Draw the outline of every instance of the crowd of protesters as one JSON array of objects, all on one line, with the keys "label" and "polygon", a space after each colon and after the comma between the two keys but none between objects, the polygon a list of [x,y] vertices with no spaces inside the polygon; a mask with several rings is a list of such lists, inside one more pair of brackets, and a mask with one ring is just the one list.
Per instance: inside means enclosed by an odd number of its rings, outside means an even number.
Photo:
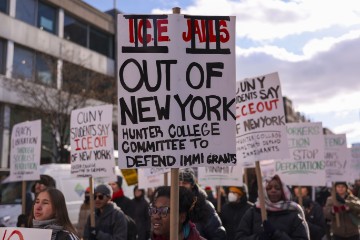
[{"label": "crowd of protesters", "polygon": [[[262,215],[260,201],[257,196],[250,196],[244,187],[234,186],[217,188],[220,193],[216,196],[209,186],[202,188],[198,184],[193,168],[180,169],[179,178],[179,224],[178,240],[215,240],[220,239],[227,240],[256,239],[263,240],[277,239],[346,240],[359,240],[360,212],[346,204],[349,199],[355,199],[359,196],[360,181],[356,181],[350,189],[346,182],[335,182],[334,187],[335,193],[331,196],[331,188],[320,188],[316,194],[312,194],[313,188],[306,186],[288,186],[276,175],[272,177],[263,179],[265,220]],[[34,184],[32,192],[35,196],[34,201],[27,195],[26,200],[26,212],[18,217],[18,227],[29,227],[53,230],[51,240],[75,240],[79,239],[100,240],[170,240],[170,213],[171,187],[163,186],[146,192],[135,185],[133,199],[125,196],[122,187],[122,177],[118,177],[116,182],[97,185],[93,191],[94,203],[94,218],[95,224],[91,224],[90,187],[85,190],[84,201],[80,208],[78,225],[73,226],[69,219],[64,196],[56,187],[56,182],[49,176],[41,174],[41,179]],[[217,202],[219,196],[221,200]]]}]

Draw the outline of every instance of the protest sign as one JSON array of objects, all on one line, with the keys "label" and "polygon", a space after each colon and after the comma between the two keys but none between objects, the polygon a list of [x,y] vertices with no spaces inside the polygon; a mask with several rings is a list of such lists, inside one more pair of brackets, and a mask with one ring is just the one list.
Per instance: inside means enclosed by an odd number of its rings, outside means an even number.
[{"label": "protest sign", "polygon": [[36,180],[40,179],[39,167],[40,163],[41,151],[41,120],[34,121],[29,121],[20,123],[13,126],[11,137],[10,162],[10,181],[19,181]]},{"label": "protest sign", "polygon": [[301,122],[303,123],[288,123],[286,127],[287,131],[288,146],[291,158],[282,160],[277,160],[275,164],[275,173],[279,175],[284,182],[289,185],[306,186],[326,186],[326,178],[324,154],[324,137],[321,123]]},{"label": "protest sign", "polygon": [[247,78],[241,81],[237,82],[236,93],[236,145],[237,159],[244,166],[254,166],[254,162],[259,160],[280,159],[289,157],[289,153],[287,144],[284,109],[282,96],[279,78],[277,72],[253,78]]},{"label": "protest sign", "polygon": [[351,167],[353,174],[353,179],[360,179],[360,146],[352,146],[350,150],[351,151],[352,167]]},{"label": "protest sign", "polygon": [[335,134],[331,135],[324,135],[325,145],[325,159],[326,177],[327,181],[335,182],[340,181],[351,181],[352,179],[350,157],[347,147],[346,136],[345,134]]},{"label": "protest sign", "polygon": [[90,107],[73,110],[71,114],[70,142],[71,146],[71,175],[78,177],[106,177],[110,175],[114,175],[115,162],[114,157],[114,145],[112,127],[112,105],[105,105],[101,106]]},{"label": "protest sign", "polygon": [[2,229],[0,226],[0,239],[5,240],[29,240],[38,239],[47,240],[51,240],[52,229],[47,229],[27,228],[3,227]]},{"label": "protest sign", "polygon": [[124,178],[128,186],[134,185],[138,183],[138,177],[136,169],[122,169],[121,171]]},{"label": "protest sign", "polygon": [[203,186],[243,186],[243,167],[239,165],[235,165],[237,166],[228,166],[220,167],[222,166],[203,167],[199,167],[198,170],[198,183]]},{"label": "protest sign", "polygon": [[148,168],[148,170],[147,168],[145,172],[144,170],[144,174],[147,176],[152,176],[161,174],[165,173],[170,172],[170,169],[166,168]]},{"label": "protest sign", "polygon": [[235,143],[235,102],[234,98],[235,80],[235,17],[221,16],[193,16],[177,14],[171,15],[118,15],[118,88],[119,168],[137,168],[166,167],[170,168],[202,166],[232,166],[236,164]]},{"label": "protest sign", "polygon": [[[140,189],[155,188],[161,186],[162,186],[165,184],[164,179],[164,174],[162,173],[155,175],[152,173],[150,173],[151,169],[149,168],[142,168],[138,169],[138,186]],[[170,173],[168,176],[168,182],[170,182]]]}]

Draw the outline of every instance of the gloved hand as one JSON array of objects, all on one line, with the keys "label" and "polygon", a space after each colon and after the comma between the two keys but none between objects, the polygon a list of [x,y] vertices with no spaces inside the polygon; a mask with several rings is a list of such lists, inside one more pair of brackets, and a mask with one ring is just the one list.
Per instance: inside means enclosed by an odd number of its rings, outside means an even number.
[{"label": "gloved hand", "polygon": [[349,207],[345,205],[340,205],[342,206],[333,206],[332,209],[332,213],[338,213],[346,211],[350,210],[349,209]]},{"label": "gloved hand", "polygon": [[271,221],[265,220],[264,219],[263,224],[264,233],[270,237],[271,238],[274,234],[276,230],[270,222]]},{"label": "gloved hand", "polygon": [[90,233],[89,240],[96,240],[97,238],[96,239],[97,231],[95,227],[90,227]]}]

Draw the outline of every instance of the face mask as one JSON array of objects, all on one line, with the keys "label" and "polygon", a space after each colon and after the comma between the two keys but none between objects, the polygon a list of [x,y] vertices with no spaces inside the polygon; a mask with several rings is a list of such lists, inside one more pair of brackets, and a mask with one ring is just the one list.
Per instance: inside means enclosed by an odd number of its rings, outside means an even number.
[{"label": "face mask", "polygon": [[236,202],[237,200],[237,195],[234,193],[230,192],[228,195],[228,201],[231,202]]}]

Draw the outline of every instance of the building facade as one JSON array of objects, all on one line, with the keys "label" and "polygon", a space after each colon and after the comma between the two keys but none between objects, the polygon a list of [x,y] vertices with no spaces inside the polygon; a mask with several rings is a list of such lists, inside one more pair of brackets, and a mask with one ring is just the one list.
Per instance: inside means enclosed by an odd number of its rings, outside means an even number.
[{"label": "building facade", "polygon": [[[33,120],[39,118],[33,112],[31,103],[17,92],[17,88],[4,87],[9,83],[20,81],[25,81],[30,84],[37,84],[50,91],[72,89],[77,80],[82,87],[78,91],[85,92],[93,91],[101,93],[105,87],[116,89],[115,72],[115,21],[111,15],[101,12],[80,0],[0,0],[0,20],[1,24],[0,33],[0,169],[9,168],[10,137],[12,126],[17,123],[28,120]],[[51,149],[54,144],[53,138],[46,126],[43,126],[42,139],[42,163],[52,161],[51,157],[44,149]],[[111,99],[104,99],[98,98],[98,102],[112,102]],[[72,71],[81,75],[81,79],[77,76],[70,77]],[[98,80],[94,88],[94,82],[90,81],[90,76]]]}]

